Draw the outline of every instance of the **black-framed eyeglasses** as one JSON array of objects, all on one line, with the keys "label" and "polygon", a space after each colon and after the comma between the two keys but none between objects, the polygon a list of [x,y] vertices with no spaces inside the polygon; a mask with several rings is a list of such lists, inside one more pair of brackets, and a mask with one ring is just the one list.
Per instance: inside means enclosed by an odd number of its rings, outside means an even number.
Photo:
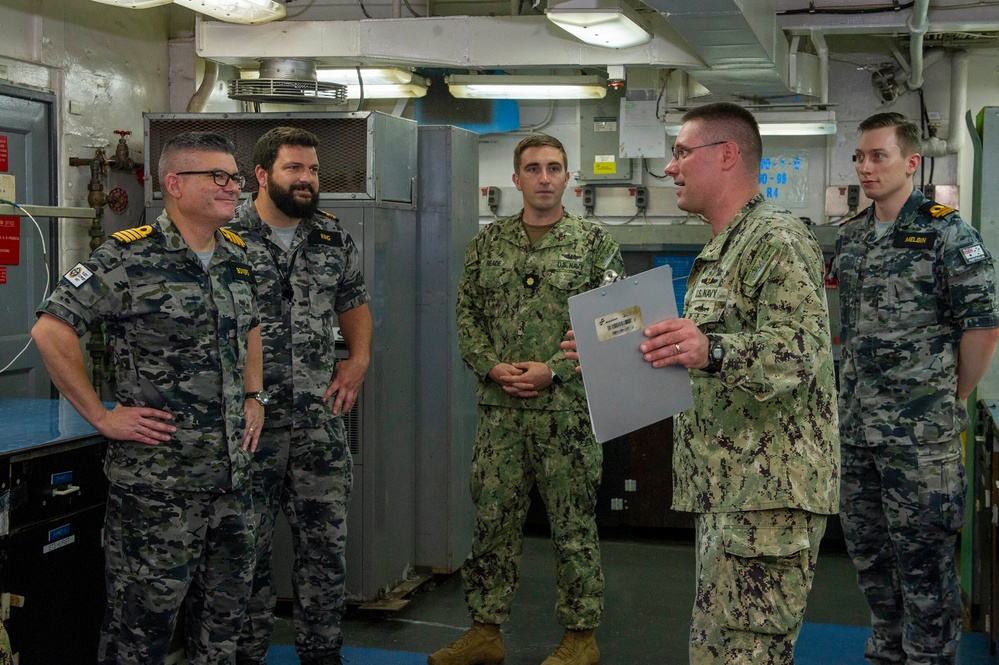
[{"label": "black-framed eyeglasses", "polygon": [[241,189],[246,185],[246,177],[239,173],[230,174],[220,169],[214,170],[192,171],[178,172],[174,175],[211,175],[216,185],[223,187],[227,186],[231,179]]},{"label": "black-framed eyeglasses", "polygon": [[681,161],[687,157],[692,151],[705,147],[710,147],[724,144],[730,142],[727,140],[723,140],[691,147],[674,147],[672,151],[673,160]]}]

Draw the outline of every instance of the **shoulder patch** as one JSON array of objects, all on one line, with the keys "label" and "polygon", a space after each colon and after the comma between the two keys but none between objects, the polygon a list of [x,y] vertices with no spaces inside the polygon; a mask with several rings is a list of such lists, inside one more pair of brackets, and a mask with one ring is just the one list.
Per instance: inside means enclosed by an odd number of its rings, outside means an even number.
[{"label": "shoulder patch", "polygon": [[322,210],[317,210],[318,213],[326,217],[335,221],[339,221],[337,217],[332,214]]},{"label": "shoulder patch", "polygon": [[93,273],[81,263],[79,263],[63,276],[64,278],[76,287],[80,286],[93,276]]},{"label": "shoulder patch", "polygon": [[246,248],[246,244],[240,237],[238,234],[231,230],[226,228],[221,228],[220,230],[225,239],[229,242],[241,248]]},{"label": "shoulder patch", "polygon": [[977,263],[986,259],[986,254],[983,244],[977,243],[972,245],[961,248],[960,250],[962,258],[967,265],[971,265]]},{"label": "shoulder patch", "polygon": [[133,242],[149,236],[153,233],[154,229],[151,225],[146,225],[117,232],[111,234],[111,237],[120,242],[125,244]]},{"label": "shoulder patch", "polygon": [[919,211],[936,218],[942,218],[958,211],[953,208],[939,204],[933,201],[927,201],[920,206]]}]

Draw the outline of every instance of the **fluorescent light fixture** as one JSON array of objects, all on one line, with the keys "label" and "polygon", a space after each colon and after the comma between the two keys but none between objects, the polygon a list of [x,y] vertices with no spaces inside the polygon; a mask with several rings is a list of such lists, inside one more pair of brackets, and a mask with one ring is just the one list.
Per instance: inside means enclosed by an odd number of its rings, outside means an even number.
[{"label": "fluorescent light fixture", "polygon": [[[363,84],[363,94],[365,99],[372,99],[413,98],[424,97],[427,93],[427,85],[415,82],[404,84]],[[346,86],[346,96],[351,99],[359,99],[361,95],[361,86],[355,84]]]},{"label": "fluorescent light fixture", "polygon": [[[829,110],[823,111],[761,111],[752,113],[759,124],[761,136],[798,136],[835,134],[837,130],[837,125],[834,111]],[[667,113],[664,118],[666,134],[674,136],[678,134],[682,125],[682,113]]]},{"label": "fluorescent light fixture", "polygon": [[259,24],[282,18],[287,14],[285,5],[274,0],[172,0],[177,4],[227,22],[246,24]]},{"label": "fluorescent light fixture", "polygon": [[652,37],[651,33],[643,28],[637,13],[629,6],[620,4],[614,0],[568,0],[561,3],[550,6],[545,11],[547,18],[559,27],[569,32],[584,43],[607,48],[628,48],[648,43]]},{"label": "fluorescent light fixture", "polygon": [[[366,88],[371,84],[407,84],[413,80],[412,72],[399,68],[390,67],[384,68],[362,68],[360,70],[360,76]],[[327,68],[321,67],[317,69],[317,80],[349,85],[358,83],[358,70],[354,68]]]},{"label": "fluorescent light fixture", "polygon": [[607,80],[599,76],[558,76],[476,75],[452,75],[445,78],[452,96],[459,98],[497,99],[599,99],[605,97],[607,90]]},{"label": "fluorescent light fixture", "polygon": [[143,9],[169,4],[174,0],[94,0],[94,1],[115,6],[133,9]]},{"label": "fluorescent light fixture", "polygon": [[[360,74],[363,85],[363,94],[366,99],[387,98],[413,98],[422,97],[427,94],[428,79],[418,76],[414,77],[410,71],[398,68],[361,68]],[[318,68],[316,74],[317,80],[347,85],[347,98],[360,99],[361,87],[358,83],[358,73],[356,69],[346,68]]]}]

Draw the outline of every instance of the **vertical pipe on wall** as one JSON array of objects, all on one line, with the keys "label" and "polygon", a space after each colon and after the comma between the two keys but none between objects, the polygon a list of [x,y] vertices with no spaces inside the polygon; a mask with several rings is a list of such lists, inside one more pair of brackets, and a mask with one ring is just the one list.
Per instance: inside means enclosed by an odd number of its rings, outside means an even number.
[{"label": "vertical pipe on wall", "polygon": [[828,104],[829,86],[829,49],[824,37],[824,33],[818,30],[812,30],[810,34],[810,38],[819,58],[819,74],[820,78],[819,85],[820,89],[819,102],[824,105]]},{"label": "vertical pipe on wall", "polygon": [[957,51],[952,55],[951,70],[950,102],[949,106],[948,133],[946,140],[934,137],[924,141],[924,157],[933,157],[959,153],[962,148],[965,140],[964,116],[967,109],[967,87],[969,54],[965,51]]},{"label": "vertical pipe on wall", "polygon": [[911,34],[910,47],[910,58],[911,74],[906,85],[912,90],[919,89],[923,84],[923,37],[927,30],[928,26],[927,14],[928,15],[929,0],[915,0],[912,15],[906,20]]}]

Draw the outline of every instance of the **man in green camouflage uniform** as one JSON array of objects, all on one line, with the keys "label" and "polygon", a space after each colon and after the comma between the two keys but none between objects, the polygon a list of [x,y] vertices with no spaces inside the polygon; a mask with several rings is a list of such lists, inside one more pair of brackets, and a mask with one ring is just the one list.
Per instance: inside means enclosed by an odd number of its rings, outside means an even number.
[{"label": "man in green camouflage uniform", "polygon": [[471,472],[471,489],[477,512],[472,548],[463,568],[466,599],[474,625],[459,641],[429,656],[429,665],[464,665],[498,663],[505,657],[499,626],[508,619],[518,580],[524,526],[532,486],[537,483],[549,519],[556,556],[557,596],[556,617],[567,633],[545,665],[598,663],[599,653],[593,632],[601,620],[604,585],[595,517],[596,495],[601,475],[602,451],[591,432],[582,382],[558,346],[570,327],[567,298],[601,285],[606,269],[624,274],[619,247],[603,229],[565,212],[560,201],[569,179],[565,150],[556,138],[533,134],[519,143],[514,152],[514,182],[524,197],[522,213],[488,225],[467,246],[457,305],[459,345],[462,357],[478,377],[479,421]]},{"label": "man in green camouflage uniform", "polygon": [[968,422],[964,403],[988,367],[999,333],[993,259],[977,233],[952,210],[927,199],[913,187],[913,176],[920,163],[920,128],[899,113],[881,113],[864,120],[854,162],[865,193],[875,204],[840,228],[834,269],[840,288],[842,339],[840,402],[842,442],[841,516],[848,550],[858,570],[858,582],[872,610],[873,631],[865,650],[870,663],[942,664],[955,662],[962,617],[955,548],[958,529],[962,526],[966,480],[961,454],[961,434]]},{"label": "man in green camouflage uniform", "polygon": [[[257,560],[252,593],[237,654],[237,665],[265,664],[274,618],[276,596],[271,563],[275,519],[281,509],[290,523],[295,560],[293,576],[296,647],[302,665],[340,665],[342,638],[340,623],[345,610],[345,571],[346,519],[352,479],[351,456],[340,412],[350,411],[358,395],[369,361],[372,325],[357,247],[333,216],[318,210],[318,137],[301,129],[280,126],[267,132],[258,141],[253,155],[259,192],[241,206],[232,228],[246,241],[257,284],[264,354],[264,384],[268,392],[267,422],[253,461],[253,481]],[[349,348],[350,358],[336,363],[334,334],[337,323]]]},{"label": "man in green camouflage uniform", "polygon": [[[105,529],[108,604],[98,653],[101,664],[157,665],[165,661],[180,606],[185,604],[187,662],[206,665],[231,664],[250,586],[253,558],[249,459],[263,422],[263,407],[243,394],[262,388],[261,351],[254,282],[243,243],[236,234],[220,228],[232,218],[243,180],[237,172],[232,143],[217,134],[195,132],[178,135],[164,146],[158,171],[166,209],[154,224],[116,233],[89,258],[69,271],[38,310],[40,316],[32,333],[56,387],[91,425],[110,440],[105,466],[110,483]],[[78,340],[94,321],[104,321],[113,351],[116,406],[108,411],[88,381]]]},{"label": "man in green camouflage uniform", "polygon": [[756,121],[748,111],[734,104],[720,102],[688,111],[665,172],[676,182],[679,209],[702,215],[711,225],[714,236],[700,253],[689,276],[684,311],[687,318],[664,321],[649,327],[640,349],[652,366],[680,365],[690,368],[695,407],[676,418],[673,509],[696,513],[697,585],[690,636],[691,664],[761,665],[793,662],[794,645],[802,622],[827,515],[837,512],[839,453],[833,363],[823,276],[825,264],[817,242],[797,218],[766,203],[759,193],[758,179],[762,145]]}]

